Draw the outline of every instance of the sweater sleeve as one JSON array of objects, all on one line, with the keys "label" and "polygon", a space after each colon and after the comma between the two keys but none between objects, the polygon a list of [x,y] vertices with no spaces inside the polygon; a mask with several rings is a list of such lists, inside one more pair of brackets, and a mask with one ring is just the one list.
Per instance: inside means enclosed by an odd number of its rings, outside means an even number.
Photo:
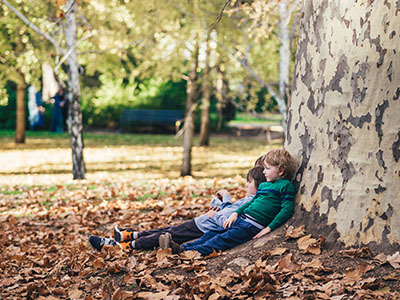
[{"label": "sweater sleeve", "polygon": [[281,192],[282,193],[281,208],[279,212],[274,218],[268,226],[269,227],[273,230],[277,228],[285,222],[293,215],[294,205],[294,188],[292,183],[287,184],[289,185],[284,186]]},{"label": "sweater sleeve", "polygon": [[248,206],[253,202],[255,197],[254,198],[240,207],[235,211],[238,215],[241,215]]}]

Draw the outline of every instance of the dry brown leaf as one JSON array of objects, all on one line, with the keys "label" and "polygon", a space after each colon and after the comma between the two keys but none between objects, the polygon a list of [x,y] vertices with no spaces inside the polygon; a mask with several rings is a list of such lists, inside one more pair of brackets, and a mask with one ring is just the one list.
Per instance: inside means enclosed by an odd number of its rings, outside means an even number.
[{"label": "dry brown leaf", "polygon": [[305,264],[307,268],[308,267],[309,267],[317,269],[321,268],[323,265],[319,258],[315,258],[310,262]]},{"label": "dry brown leaf", "polygon": [[397,269],[400,268],[400,253],[399,251],[395,253],[394,254],[387,257],[387,260],[393,268]]},{"label": "dry brown leaf", "polygon": [[223,254],[222,253],[221,251],[215,251],[215,249],[212,253],[205,257],[205,259],[207,259],[217,257]]},{"label": "dry brown leaf", "polygon": [[299,238],[305,235],[305,225],[303,225],[299,227],[295,228],[296,227],[292,226],[293,225],[289,226],[286,232],[285,237],[287,239],[294,239]]},{"label": "dry brown leaf", "polygon": [[352,249],[340,251],[343,253],[349,256],[351,256],[363,258],[372,258],[372,253],[370,249],[366,247],[365,247],[361,249]]},{"label": "dry brown leaf", "polygon": [[291,271],[295,271],[300,269],[301,267],[301,265],[295,261],[292,255],[293,254],[287,254],[283,259],[279,260],[278,264],[281,269],[285,269]]},{"label": "dry brown leaf", "polygon": [[352,286],[361,279],[361,275],[359,270],[357,269],[350,269],[346,271],[345,276],[342,281],[345,285],[349,285]]},{"label": "dry brown leaf", "polygon": [[158,263],[162,261],[166,258],[172,256],[172,250],[169,248],[165,249],[158,249],[157,252],[157,261]]},{"label": "dry brown leaf", "polygon": [[363,263],[359,265],[358,264],[357,269],[362,273],[366,273],[371,270],[375,269],[375,266],[373,264]]},{"label": "dry brown leaf", "polygon": [[280,255],[284,254],[288,249],[286,248],[275,248],[271,250],[270,249],[269,253],[271,256]]},{"label": "dry brown leaf", "polygon": [[311,245],[317,241],[316,239],[311,237],[312,235],[310,234],[305,236],[304,236],[298,239],[297,243],[299,248],[299,249],[304,251]]},{"label": "dry brown leaf", "polygon": [[70,299],[80,299],[81,295],[82,295],[82,291],[78,289],[78,287],[76,286],[74,287],[73,287],[69,290],[68,294]]},{"label": "dry brown leaf", "polygon": [[213,293],[215,294],[210,295],[208,299],[209,300],[217,300],[221,298],[221,295],[217,293]]}]

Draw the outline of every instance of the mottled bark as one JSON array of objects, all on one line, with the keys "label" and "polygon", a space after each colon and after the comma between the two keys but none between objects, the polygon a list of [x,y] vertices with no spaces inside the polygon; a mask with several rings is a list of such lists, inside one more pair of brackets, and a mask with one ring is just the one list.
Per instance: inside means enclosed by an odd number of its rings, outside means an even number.
[{"label": "mottled bark", "polygon": [[181,176],[191,175],[191,154],[193,145],[194,133],[194,125],[196,102],[198,93],[197,80],[198,74],[197,76],[198,61],[199,47],[197,41],[194,48],[192,56],[191,67],[189,73],[187,85],[187,95],[185,117],[184,123],[183,140],[183,158],[181,172]]},{"label": "mottled bark", "polygon": [[291,103],[288,116],[288,129],[286,137],[286,147],[298,158],[300,167],[295,183],[298,189],[297,200],[300,206],[296,214],[296,223],[306,223],[310,231],[321,233],[329,227],[328,242],[354,246],[368,245],[379,250],[392,251],[399,246],[400,238],[400,99],[400,55],[400,1],[388,0],[384,1],[306,0],[304,4],[304,15],[299,36]]},{"label": "mottled bark", "polygon": [[68,72],[69,80],[67,97],[69,102],[68,120],[67,120],[69,136],[70,136],[70,143],[72,152],[73,174],[74,179],[85,179],[85,165],[83,155],[83,150],[84,146],[83,141],[83,135],[82,116],[80,102],[81,102],[80,95],[80,90],[78,66],[76,51],[76,22],[75,13],[77,4],[75,0],[68,0],[67,2],[68,12],[66,16],[66,26],[65,33],[67,48],[71,54],[68,57]]},{"label": "mottled bark", "polygon": [[23,74],[19,74],[20,79],[17,85],[17,95],[16,99],[17,103],[16,120],[16,129],[15,142],[18,143],[25,143],[25,139],[26,131],[25,133],[26,121],[26,113],[25,92],[25,79]]},{"label": "mottled bark", "polygon": [[206,46],[205,59],[205,67],[203,71],[202,91],[201,110],[201,124],[199,142],[200,146],[209,146],[209,136],[210,134],[209,130],[210,122],[210,91],[211,87],[210,82],[210,55],[209,38],[209,34],[207,34]]}]

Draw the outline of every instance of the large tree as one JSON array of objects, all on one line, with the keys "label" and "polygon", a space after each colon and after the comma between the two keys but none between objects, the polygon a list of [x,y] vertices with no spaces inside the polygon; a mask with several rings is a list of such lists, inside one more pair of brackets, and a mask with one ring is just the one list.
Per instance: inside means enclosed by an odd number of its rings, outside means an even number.
[{"label": "large tree", "polygon": [[328,242],[352,246],[368,245],[372,248],[388,251],[398,248],[400,240],[400,129],[400,55],[400,2],[393,0],[382,1],[306,0],[303,7],[304,15],[299,36],[291,103],[288,118],[286,146],[299,160],[300,168],[295,182],[298,188],[297,200],[300,206],[295,216],[297,223],[306,223],[309,231],[324,233]]}]

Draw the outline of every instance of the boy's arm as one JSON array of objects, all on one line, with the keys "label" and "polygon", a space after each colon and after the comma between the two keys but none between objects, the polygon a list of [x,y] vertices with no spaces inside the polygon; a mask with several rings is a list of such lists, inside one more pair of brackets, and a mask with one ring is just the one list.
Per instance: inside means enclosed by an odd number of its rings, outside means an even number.
[{"label": "boy's arm", "polygon": [[249,208],[249,205],[254,201],[255,195],[251,200],[240,207],[235,211],[238,215],[241,215],[248,206]]},{"label": "boy's arm", "polygon": [[219,190],[213,198],[210,203],[210,206],[213,207],[221,208],[225,203],[230,203],[231,197],[229,193],[225,190]]},{"label": "boy's arm", "polygon": [[285,222],[293,215],[294,207],[294,188],[292,184],[290,184],[286,186],[282,192],[283,197],[281,203],[281,209],[268,226],[271,230],[271,231],[276,229],[277,228]]}]

